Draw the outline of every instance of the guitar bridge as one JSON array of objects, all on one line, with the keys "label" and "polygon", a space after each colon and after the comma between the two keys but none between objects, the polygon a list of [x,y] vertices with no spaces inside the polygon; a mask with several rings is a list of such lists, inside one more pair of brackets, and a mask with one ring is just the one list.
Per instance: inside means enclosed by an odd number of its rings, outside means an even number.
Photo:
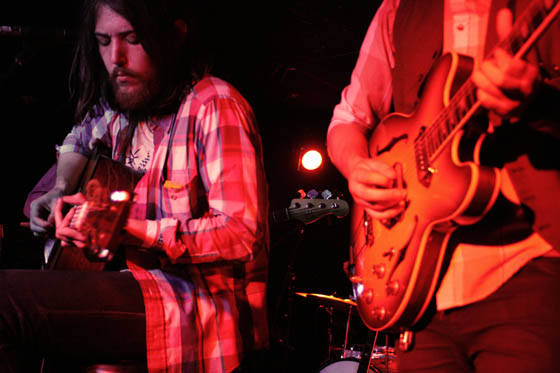
[{"label": "guitar bridge", "polygon": [[431,183],[432,176],[433,172],[433,168],[430,165],[427,155],[427,153],[423,146],[415,146],[416,161],[417,173],[419,182],[427,188]]}]

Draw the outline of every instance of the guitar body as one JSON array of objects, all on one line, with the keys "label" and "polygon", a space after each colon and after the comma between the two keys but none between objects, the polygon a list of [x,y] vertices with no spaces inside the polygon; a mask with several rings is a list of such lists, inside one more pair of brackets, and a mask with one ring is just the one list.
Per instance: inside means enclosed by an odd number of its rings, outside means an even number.
[{"label": "guitar body", "polygon": [[470,159],[465,160],[459,155],[466,152],[460,147],[463,132],[457,131],[431,155],[424,158],[421,147],[433,145],[423,143],[422,136],[449,102],[450,97],[470,74],[472,66],[471,60],[466,57],[448,54],[441,59],[428,76],[420,104],[412,115],[391,114],[380,123],[369,143],[370,156],[393,166],[399,176],[397,183],[408,190],[405,211],[396,218],[386,221],[373,220],[359,205],[354,207],[352,218],[352,236],[351,256],[355,264],[353,280],[356,292],[359,313],[366,326],[374,330],[382,330],[393,327],[407,327],[413,325],[420,317],[430,302],[438,284],[449,238],[457,225],[474,223],[483,217],[493,204],[499,192],[499,170],[481,166],[476,162],[482,137],[471,150]]},{"label": "guitar body", "polygon": [[[79,190],[87,196],[87,186],[93,179],[98,184],[111,191],[125,191],[132,195],[135,187],[142,174],[110,158],[100,154],[97,148],[93,155],[87,164],[82,175]],[[100,271],[110,268],[118,268],[120,264],[115,260],[101,260],[96,258],[91,248],[80,249],[72,246],[63,247],[58,240],[49,240],[45,246],[46,269],[92,271]],[[115,211],[115,206],[101,215],[101,219],[92,225],[96,228],[103,227],[106,232],[108,226],[119,230],[124,226],[127,216],[127,209],[123,211]],[[118,232],[115,232],[115,236],[105,240],[111,241],[111,247],[118,239]]]}]

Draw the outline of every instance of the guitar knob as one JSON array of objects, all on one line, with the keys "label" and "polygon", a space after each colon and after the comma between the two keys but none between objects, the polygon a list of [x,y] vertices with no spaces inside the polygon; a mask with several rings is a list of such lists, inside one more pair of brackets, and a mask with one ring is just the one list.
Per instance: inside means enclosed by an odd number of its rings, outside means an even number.
[{"label": "guitar knob", "polygon": [[385,274],[386,273],[386,269],[385,264],[377,264],[372,266],[372,273],[381,279]]},{"label": "guitar knob", "polygon": [[396,254],[396,250],[393,248],[392,248],[386,252],[385,252],[381,255],[384,257],[388,257],[389,260],[392,260],[393,256]]},{"label": "guitar knob", "polygon": [[292,208],[296,208],[296,209],[301,207],[300,203],[297,202],[293,204],[292,207]]},{"label": "guitar knob", "polygon": [[385,307],[374,307],[371,312],[372,316],[377,319],[381,321],[381,320],[385,319],[387,312]]},{"label": "guitar knob", "polygon": [[396,280],[391,280],[393,281],[389,281],[386,286],[386,291],[388,295],[397,295],[400,289],[400,286],[398,281]]},{"label": "guitar knob", "polygon": [[362,293],[362,297],[365,301],[367,304],[371,304],[373,301],[374,297],[374,293],[372,289],[367,289]]}]

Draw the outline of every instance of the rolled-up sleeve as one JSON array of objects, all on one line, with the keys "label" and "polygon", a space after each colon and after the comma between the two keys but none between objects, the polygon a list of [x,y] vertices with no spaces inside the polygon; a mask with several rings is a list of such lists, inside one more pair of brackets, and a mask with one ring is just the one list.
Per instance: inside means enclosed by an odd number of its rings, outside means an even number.
[{"label": "rolled-up sleeve", "polygon": [[[148,222],[145,241],[146,246],[152,245],[164,251],[172,261],[197,263],[227,260],[243,261],[252,260],[257,254],[257,250],[267,247],[268,235],[268,207],[267,186],[262,156],[262,145],[253,113],[249,106],[238,94],[218,94],[203,103],[191,120],[195,128],[190,139],[188,134],[177,134],[171,152],[173,161],[171,179],[164,182],[161,187],[161,204],[167,216]],[[188,153],[191,146],[195,148],[195,160],[189,158],[184,166],[180,163],[184,161],[179,154]],[[184,173],[181,169],[192,170],[191,175],[185,175],[186,184],[180,181]],[[182,144],[181,137],[186,138],[186,146]]]},{"label": "rolled-up sleeve", "polygon": [[98,104],[91,113],[86,116],[80,123],[76,124],[65,138],[62,144],[58,149],[59,153],[67,153],[72,152],[81,154],[88,157],[93,149],[97,141],[102,141],[110,150],[112,147],[112,132],[118,132],[119,128],[111,129],[111,124],[119,118],[114,111],[105,106]]},{"label": "rolled-up sleeve", "polygon": [[343,125],[353,125],[364,133],[369,133],[383,117],[389,113],[391,108],[392,86],[392,79],[391,70],[394,65],[394,57],[392,40],[393,24],[398,4],[398,0],[386,0],[379,7],[369,27],[361,47],[358,59],[352,72],[350,84],[343,89],[340,102],[335,106],[329,129]]}]

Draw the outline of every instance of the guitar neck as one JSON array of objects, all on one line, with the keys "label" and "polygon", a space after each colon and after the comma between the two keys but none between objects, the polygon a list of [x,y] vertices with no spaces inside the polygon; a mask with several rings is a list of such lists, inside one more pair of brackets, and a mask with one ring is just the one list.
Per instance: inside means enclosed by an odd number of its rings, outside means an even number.
[{"label": "guitar neck", "polygon": [[[472,117],[481,105],[476,96],[476,87],[469,77],[450,100],[448,104],[435,121],[416,141],[417,146],[423,158],[431,162],[436,158],[447,143]],[[535,0],[529,5],[516,22],[508,36],[498,43],[494,49],[504,49],[516,58],[523,58],[560,12],[560,0]]]},{"label": "guitar neck", "polygon": [[522,14],[512,30],[505,39],[498,43],[497,48],[504,49],[517,58],[523,58],[529,50],[546,30],[554,20],[560,11],[560,4],[558,0],[536,0],[531,3]]}]

